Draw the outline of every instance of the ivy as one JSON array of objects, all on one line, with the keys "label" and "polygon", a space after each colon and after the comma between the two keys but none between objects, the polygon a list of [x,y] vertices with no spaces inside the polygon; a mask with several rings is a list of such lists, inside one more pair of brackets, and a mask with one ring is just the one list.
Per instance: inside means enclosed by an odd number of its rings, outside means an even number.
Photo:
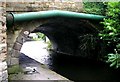
[{"label": "ivy", "polygon": [[110,67],[112,67],[119,68],[120,66],[120,2],[108,2],[104,4],[107,4],[107,8],[106,13],[107,19],[106,17],[102,23],[104,25],[104,29],[99,33],[99,35],[101,38],[102,39],[105,41],[107,42],[105,43],[109,46],[107,47],[112,47],[113,51],[114,52],[110,52],[108,53],[106,62],[109,63],[110,63]]}]

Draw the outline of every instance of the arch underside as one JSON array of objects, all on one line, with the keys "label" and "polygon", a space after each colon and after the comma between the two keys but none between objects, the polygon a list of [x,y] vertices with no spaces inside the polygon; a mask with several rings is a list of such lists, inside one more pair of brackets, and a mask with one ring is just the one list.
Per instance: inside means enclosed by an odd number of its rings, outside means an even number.
[{"label": "arch underside", "polygon": [[32,33],[35,32],[40,32],[46,35],[50,40],[53,46],[54,51],[58,53],[66,54],[67,55],[80,56],[90,58],[97,58],[100,50],[100,45],[98,45],[99,40],[98,36],[99,30],[91,23],[87,20],[79,19],[80,20],[76,19],[55,18],[48,21],[48,22],[41,25],[32,31]]}]

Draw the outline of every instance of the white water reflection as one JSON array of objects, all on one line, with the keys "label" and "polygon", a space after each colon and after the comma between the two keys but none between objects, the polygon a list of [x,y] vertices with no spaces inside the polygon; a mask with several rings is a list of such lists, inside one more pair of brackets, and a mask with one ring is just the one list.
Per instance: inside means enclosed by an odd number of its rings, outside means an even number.
[{"label": "white water reflection", "polygon": [[48,50],[47,52],[47,47],[48,43],[47,45],[44,41],[28,41],[30,42],[25,42],[22,47],[20,52],[25,54],[27,56],[39,62],[44,64],[48,64],[49,62],[49,60],[50,56]]}]

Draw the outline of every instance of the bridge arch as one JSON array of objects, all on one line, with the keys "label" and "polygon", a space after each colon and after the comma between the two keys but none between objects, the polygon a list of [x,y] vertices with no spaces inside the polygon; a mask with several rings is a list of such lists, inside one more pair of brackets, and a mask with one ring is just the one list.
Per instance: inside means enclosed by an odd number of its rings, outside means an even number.
[{"label": "bridge arch", "polygon": [[[84,38],[81,36],[87,37],[85,38],[97,37],[98,32],[99,34],[99,30],[90,20],[76,19],[70,19],[55,17],[57,18],[52,18],[40,20],[27,21],[27,22],[16,23],[14,26],[15,30],[14,33],[8,32],[8,38],[11,37],[12,37],[12,42],[10,44],[12,45],[8,45],[8,49],[9,48],[12,47],[11,51],[10,48],[11,53],[9,53],[11,58],[9,61],[9,65],[19,64],[19,60],[20,50],[22,46],[24,41],[27,40],[27,36],[23,33],[26,31],[33,32],[40,32],[44,34],[49,38],[53,45],[53,47],[55,52],[64,54],[69,55],[79,56],[86,57],[96,57],[97,59],[97,55],[89,55],[83,53],[86,51],[82,51],[81,53],[81,47],[85,47],[84,46],[80,46],[82,42],[83,43],[84,43],[84,39],[83,41],[80,39]],[[89,49],[91,48],[90,52],[95,54],[97,49],[101,49],[100,48],[98,45],[94,45],[90,44],[91,45],[87,45]],[[93,41],[95,44],[97,39],[93,39],[95,41]],[[93,50],[92,46],[95,46]],[[8,44],[9,44],[9,38],[8,40]]]}]

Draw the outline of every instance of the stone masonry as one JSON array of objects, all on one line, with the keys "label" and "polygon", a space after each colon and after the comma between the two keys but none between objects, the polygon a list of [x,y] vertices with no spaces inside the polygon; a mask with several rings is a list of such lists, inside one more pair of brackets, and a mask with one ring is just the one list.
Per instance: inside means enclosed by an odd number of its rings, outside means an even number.
[{"label": "stone masonry", "polygon": [[[82,4],[80,0],[80,2],[76,1],[78,2],[73,1],[75,2],[70,1],[68,2],[64,2],[64,0],[62,0],[62,3],[60,0],[56,0],[44,1],[38,2],[35,0],[34,1],[32,0],[34,2],[25,2],[27,1],[23,2],[7,2],[6,5],[6,10],[7,12],[11,12],[18,13],[23,12],[38,11],[53,10],[57,9],[60,10],[65,10],[70,11],[81,12],[82,10]],[[8,48],[8,64],[9,66],[14,65],[20,64],[19,63],[19,58],[20,50],[24,41],[26,37],[23,33],[25,31],[29,31],[35,29],[35,27],[39,26],[41,22],[44,22],[44,20],[36,20],[38,21],[33,21],[21,23],[17,23],[12,27],[11,28],[10,26],[11,30],[7,32],[7,42],[8,46],[7,44]]]},{"label": "stone masonry", "polygon": [[[8,13],[11,12],[18,13],[25,12],[29,12],[33,11],[35,12],[39,11],[52,10],[58,9],[59,10],[66,10],[70,11],[81,12],[82,10],[82,5],[81,0],[80,1],[79,3],[78,0],[76,1],[78,2],[73,2],[69,0],[69,2],[66,2],[67,0],[64,2],[64,0],[40,0],[42,1],[38,0],[32,0],[28,1],[22,0],[22,2],[20,2],[20,0],[17,3],[17,0],[12,0],[12,2],[11,2],[8,0],[6,4],[6,10]],[[11,66],[18,65],[19,65],[19,58],[20,50],[22,46],[24,41],[25,41],[27,36],[24,33],[24,31],[31,31],[40,25],[41,23],[49,21],[47,20],[35,20],[33,21],[26,22],[20,23],[15,23],[13,27],[6,27],[11,29],[7,32],[7,60],[7,62],[8,66],[13,67]],[[39,1],[41,2],[38,2]]]},{"label": "stone masonry", "polygon": [[[14,65],[19,64],[19,59],[18,59],[21,47],[24,41],[24,39],[27,37],[22,33],[27,30],[22,28],[25,28],[23,27],[18,30],[15,30],[13,33],[13,30],[12,30],[8,32],[7,33],[8,36],[6,36],[6,21],[5,14],[6,16],[6,11],[9,12],[22,12],[35,11],[52,10],[57,9],[62,10],[66,10],[71,11],[80,12],[82,11],[82,7],[81,0],[70,0],[68,1],[70,2],[66,2],[69,0],[7,0],[8,1],[4,0],[0,0],[0,82],[8,82],[8,75],[7,66],[10,65]],[[30,25],[33,25],[34,26],[31,26],[32,27],[36,27],[39,23],[37,21],[37,25],[35,22],[36,25],[35,25],[31,22],[32,23],[27,26],[25,24],[21,24],[27,27],[29,27]],[[14,26],[14,27],[18,27],[16,26],[18,25]],[[7,43],[6,41],[7,38]],[[30,29],[32,28],[28,28]],[[8,54],[7,52],[8,50]],[[7,60],[7,64],[6,62]]]},{"label": "stone masonry", "polygon": [[58,1],[54,0],[55,1],[50,0],[47,2],[46,0],[45,2],[42,0],[41,2],[37,2],[40,0],[30,0],[34,2],[25,2],[27,1],[23,2],[18,1],[20,2],[7,2],[6,4],[7,8],[6,6],[6,11],[11,12],[27,12],[36,11],[51,10],[55,10],[56,9],[61,10],[65,10],[77,12],[81,12],[82,10],[82,2],[81,1],[83,0],[79,0],[81,2],[78,2],[78,0],[76,2],[76,0],[74,1],[70,0],[67,2],[66,0],[62,0],[62,3],[61,1],[60,3],[61,0],[56,0]]},{"label": "stone masonry", "polygon": [[5,14],[6,2],[5,4],[4,0],[3,0],[1,1],[0,2],[0,82],[8,82],[8,78],[7,65],[6,60],[7,54],[7,50],[6,37],[7,39],[6,34],[6,20],[5,16],[6,12]]}]

